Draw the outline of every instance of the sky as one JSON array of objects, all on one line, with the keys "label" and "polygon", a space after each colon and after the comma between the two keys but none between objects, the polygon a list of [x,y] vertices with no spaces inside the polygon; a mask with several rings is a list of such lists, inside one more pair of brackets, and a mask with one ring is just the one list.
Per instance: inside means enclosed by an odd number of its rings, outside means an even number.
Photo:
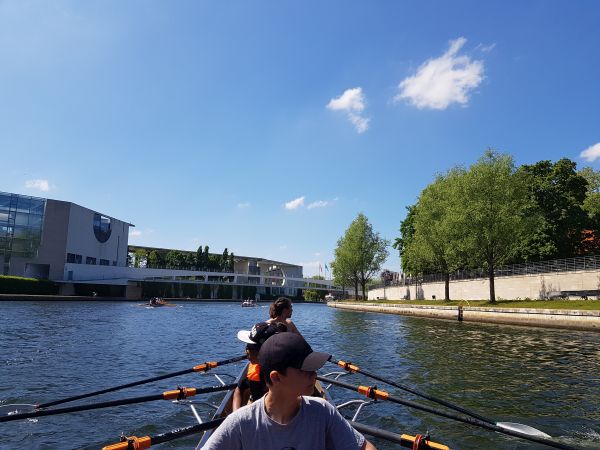
[{"label": "sky", "polygon": [[[0,0],[0,191],[70,201],[135,225],[130,234],[130,244],[189,250],[208,245],[212,253],[231,252],[303,265],[305,276],[315,275],[332,261],[336,243],[359,212],[365,214],[376,232],[393,242],[407,209],[436,175],[458,165],[470,166],[489,148],[512,155],[518,165],[570,157],[580,167],[600,168],[600,1],[494,1],[260,1],[156,1],[60,1]],[[401,262],[392,247],[384,267],[398,272]]]}]

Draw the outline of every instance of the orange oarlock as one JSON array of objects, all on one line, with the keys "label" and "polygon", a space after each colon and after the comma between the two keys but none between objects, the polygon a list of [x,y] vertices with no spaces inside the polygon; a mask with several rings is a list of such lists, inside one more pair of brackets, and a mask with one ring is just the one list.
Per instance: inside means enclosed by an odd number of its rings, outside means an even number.
[{"label": "orange oarlock", "polygon": [[218,362],[207,362],[193,367],[192,370],[195,372],[205,372],[209,370],[218,366]]},{"label": "orange oarlock", "polygon": [[448,446],[431,441],[425,437],[421,435],[411,436],[412,435],[402,434],[401,439],[412,443],[413,449],[417,449],[424,448],[436,450],[451,450]]},{"label": "orange oarlock", "polygon": [[344,362],[346,361],[339,360],[337,364],[344,369],[352,373],[359,371],[359,367],[349,362]]},{"label": "orange oarlock", "polygon": [[179,400],[196,395],[196,388],[180,388],[180,389],[168,391],[163,392],[163,399],[168,400]]},{"label": "orange oarlock", "polygon": [[388,399],[389,395],[387,392],[379,390],[374,387],[363,386],[359,386],[358,388],[358,392],[366,396],[367,397],[374,399],[380,399],[384,400]]},{"label": "orange oarlock", "polygon": [[131,436],[129,437],[124,437],[122,442],[117,443],[106,446],[101,450],[129,450],[127,449],[136,450],[144,450],[150,448],[151,444],[151,438],[148,436],[141,437],[139,438],[135,436]]}]

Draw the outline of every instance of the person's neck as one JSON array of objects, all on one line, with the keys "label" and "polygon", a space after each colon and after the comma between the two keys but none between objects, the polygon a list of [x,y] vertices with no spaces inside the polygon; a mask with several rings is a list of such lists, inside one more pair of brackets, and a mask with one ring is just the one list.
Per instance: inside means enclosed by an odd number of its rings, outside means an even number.
[{"label": "person's neck", "polygon": [[295,417],[299,410],[301,402],[301,397],[291,397],[269,390],[264,399],[264,403],[265,411],[269,417],[279,424],[286,425]]}]

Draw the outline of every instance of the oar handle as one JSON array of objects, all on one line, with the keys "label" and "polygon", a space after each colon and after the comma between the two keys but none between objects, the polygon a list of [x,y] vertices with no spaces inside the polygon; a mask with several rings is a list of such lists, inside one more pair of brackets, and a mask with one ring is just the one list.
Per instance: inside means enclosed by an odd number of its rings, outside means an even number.
[{"label": "oar handle", "polygon": [[179,400],[196,395],[207,393],[218,392],[235,388],[238,385],[232,384],[203,388],[182,388],[175,390],[167,391],[160,394],[144,396],[84,405],[80,405],[62,408],[41,410],[25,413],[9,415],[0,417],[0,422],[5,422],[37,417],[54,415],[118,406],[140,403],[158,400]]},{"label": "oar handle", "polygon": [[240,361],[248,357],[245,355],[236,357],[216,362],[209,362],[195,366],[191,368],[182,370],[137,381],[88,393],[61,399],[37,405],[38,409],[46,408],[48,407],[70,402],[119,390],[153,382],[190,373],[209,370],[215,367],[225,365],[231,363]]}]

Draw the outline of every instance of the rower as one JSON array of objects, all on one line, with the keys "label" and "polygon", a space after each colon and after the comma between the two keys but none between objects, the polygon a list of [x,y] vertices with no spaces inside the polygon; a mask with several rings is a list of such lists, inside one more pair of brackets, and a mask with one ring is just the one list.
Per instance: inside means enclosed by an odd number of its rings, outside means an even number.
[{"label": "rower", "polygon": [[262,322],[254,325],[252,330],[240,330],[237,335],[238,339],[246,343],[246,353],[250,362],[245,375],[240,379],[234,392],[232,408],[233,412],[249,402],[255,401],[262,397],[267,391],[266,384],[260,380],[260,368],[258,360],[258,355],[261,345],[271,336],[277,333],[287,331],[285,325],[279,323],[275,324],[269,324]]},{"label": "rower", "polygon": [[314,351],[298,333],[284,332],[275,335],[266,340],[259,352],[259,361],[261,368],[261,378],[267,383],[268,391],[266,395],[249,406],[239,409],[228,416],[212,435],[203,448],[205,450],[224,450],[250,448],[258,448],[266,450],[279,450],[285,448],[304,448],[317,450],[329,448],[340,448],[356,450],[375,450],[374,446],[369,442],[346,421],[332,404],[323,399],[311,397],[316,377],[316,371],[324,365],[331,355]]}]

